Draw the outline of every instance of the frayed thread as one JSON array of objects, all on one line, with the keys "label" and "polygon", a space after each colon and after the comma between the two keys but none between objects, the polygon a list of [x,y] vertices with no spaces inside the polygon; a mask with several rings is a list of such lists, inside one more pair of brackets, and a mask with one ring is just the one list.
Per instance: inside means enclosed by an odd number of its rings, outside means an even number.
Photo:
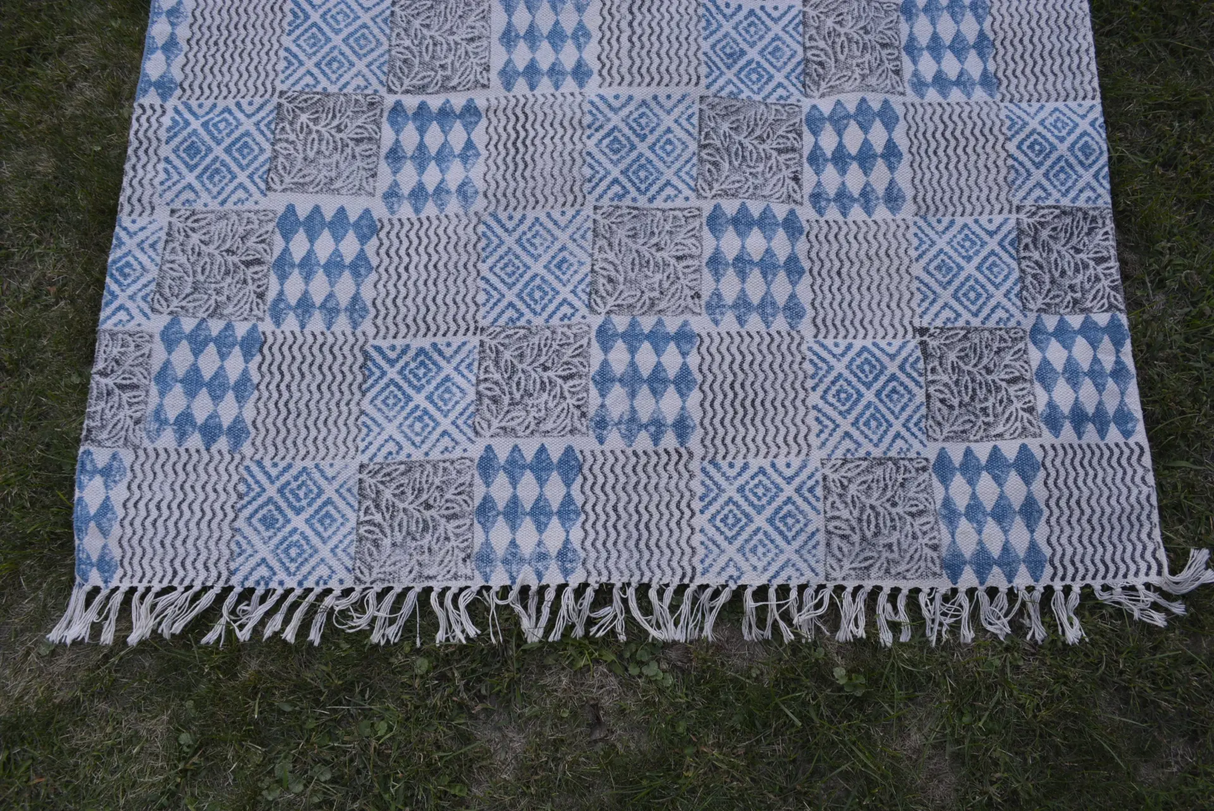
[{"label": "frayed thread", "polygon": [[[185,586],[74,587],[64,615],[47,638],[54,643],[89,642],[96,624],[100,644],[113,644],[124,610],[131,627],[125,641],[132,646],[158,632],[167,639],[180,634],[227,591],[215,621],[200,643],[223,645],[229,632],[240,642],[278,637],[292,644],[308,622],[307,639],[317,646],[329,624],[346,631],[368,631],[373,644],[399,643],[410,620],[415,621],[417,644],[421,644],[422,605],[427,605],[437,627],[434,643],[467,643],[482,633],[472,617],[472,602],[481,595],[488,606],[487,634],[493,643],[505,640],[496,609],[508,606],[528,643],[613,634],[624,641],[631,623],[651,639],[668,643],[715,639],[720,615],[738,588],[741,592],[741,635],[748,640],[807,639],[824,630],[841,643],[865,638],[871,610],[882,646],[912,639],[912,620],[908,608],[911,591],[915,592],[926,640],[934,646],[952,638],[963,643],[973,642],[978,626],[1003,641],[1022,626],[1025,639],[1038,644],[1049,638],[1042,611],[1051,611],[1062,640],[1074,645],[1086,636],[1077,616],[1082,587],[1072,584],[999,588],[959,588],[883,586],[773,585],[561,584],[498,589],[459,586],[371,588],[261,589]],[[1208,550],[1195,550],[1182,572],[1145,583],[1091,585],[1092,597],[1105,604],[1120,607],[1135,619],[1163,627],[1169,615],[1184,615],[1184,605],[1159,593],[1182,594],[1214,581]]]}]

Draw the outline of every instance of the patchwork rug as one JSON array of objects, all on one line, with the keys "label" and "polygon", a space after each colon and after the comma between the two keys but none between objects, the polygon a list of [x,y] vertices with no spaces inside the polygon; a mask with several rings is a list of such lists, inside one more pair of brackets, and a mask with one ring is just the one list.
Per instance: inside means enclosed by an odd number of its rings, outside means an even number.
[{"label": "patchwork rug", "polygon": [[1075,612],[1082,591],[1158,625],[1181,605],[1164,598],[1214,580],[1202,550],[1179,575],[1168,574],[1116,254],[1105,135],[1086,2],[1067,0],[153,0],[79,456],[75,499],[76,589],[52,641],[115,639],[178,634],[210,608],[206,641],[276,635],[318,641],[329,622],[386,643],[437,625],[438,642],[500,635],[499,614],[516,614],[528,639],[637,631],[666,641],[711,637],[721,609],[736,597],[747,638],[808,635],[824,627],[844,641],[875,630],[886,644],[921,624],[930,640],[1017,631],[1043,641],[1049,609],[1068,643],[1083,636]]}]

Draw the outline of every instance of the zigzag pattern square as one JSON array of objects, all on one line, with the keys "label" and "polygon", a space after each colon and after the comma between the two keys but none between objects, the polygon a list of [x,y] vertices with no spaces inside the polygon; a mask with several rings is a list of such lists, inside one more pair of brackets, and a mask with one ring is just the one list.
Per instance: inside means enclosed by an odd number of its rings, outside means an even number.
[{"label": "zigzag pattern square", "polygon": [[738,203],[714,203],[704,222],[710,248],[705,264],[712,285],[704,309],[715,326],[729,328],[799,329],[806,315],[805,267],[801,259],[801,241],[806,229],[795,207]]},{"label": "zigzag pattern square", "polygon": [[1010,148],[1010,180],[1013,201],[1022,204],[1096,206],[1110,206],[1111,200],[1106,131],[1099,104],[1071,103],[1067,104],[1004,104]]},{"label": "zigzag pattern square", "polygon": [[1062,440],[1113,441],[1133,439],[1141,435],[1141,409],[1131,351],[1128,326],[1120,313],[1081,316],[1038,315],[1029,333],[1030,353],[1041,422],[1052,436]]},{"label": "zigzag pattern square", "polygon": [[372,273],[378,224],[369,210],[349,212],[341,205],[328,216],[317,204],[302,217],[292,202],[276,220],[275,255],[270,274],[268,316],[276,328],[358,329],[370,313],[362,294],[363,286]]},{"label": "zigzag pattern square", "polygon": [[715,95],[779,102],[800,100],[802,92],[804,70],[802,37],[802,11],[800,3],[760,2],[753,0],[701,0],[701,31],[706,90]]},{"label": "zigzag pattern square", "polygon": [[495,13],[491,44],[494,84],[507,92],[537,91],[584,90],[595,76],[594,36],[585,18],[597,12],[595,0],[494,0],[494,6],[499,8],[505,24],[498,29],[499,16]]},{"label": "zigzag pattern square", "polygon": [[903,458],[926,454],[925,421],[925,391],[922,358],[915,342],[889,341],[848,342],[844,341],[809,341],[809,376],[812,390],[817,393],[813,407],[813,423],[816,429],[816,442],[823,456],[842,457],[899,456]]},{"label": "zigzag pattern square", "polygon": [[906,127],[900,106],[886,98],[861,96],[856,100],[837,100],[828,106],[828,102],[811,102],[805,116],[808,174],[805,181],[809,205],[819,216],[849,218],[898,216],[908,201],[908,189],[904,187],[906,175],[899,171],[907,153]]},{"label": "zigzag pattern square", "polygon": [[914,231],[916,279],[918,301],[918,323],[935,326],[1010,326],[1022,324],[1025,318],[1021,302],[1020,275],[1017,266],[1017,220],[1004,217],[980,217],[976,218],[917,218]]},{"label": "zigzag pattern square", "polygon": [[805,295],[808,331],[813,337],[888,339],[911,338],[915,313],[913,286],[913,257],[909,223],[905,220],[818,221],[807,222]]},{"label": "zigzag pattern square", "polygon": [[116,328],[140,326],[148,323],[152,317],[151,298],[155,285],[165,233],[164,223],[158,220],[119,217],[115,229],[109,257],[99,325],[103,328]]},{"label": "zigzag pattern square", "polygon": [[482,114],[475,100],[469,99],[457,108],[451,100],[443,100],[435,109],[429,101],[408,102],[397,99],[387,113],[387,126],[383,131],[385,141],[379,186],[384,189],[382,200],[390,214],[421,215],[472,210],[481,198],[480,180],[483,169],[481,162],[482,146],[476,142],[484,130]]},{"label": "zigzag pattern square", "polygon": [[937,452],[932,469],[940,519],[949,537],[942,559],[943,569],[953,586],[1024,585],[1041,582],[1048,572],[1049,551],[1037,537],[1044,515],[1044,494],[1040,448],[1023,443],[942,447]]},{"label": "zigzag pattern square", "polygon": [[208,449],[239,451],[249,439],[248,408],[256,390],[257,372],[256,361],[263,338],[256,323],[237,326],[232,322],[213,322],[173,317],[156,333],[151,356],[152,382],[146,426],[149,443],[166,447],[200,447]]},{"label": "zigzag pattern square", "polygon": [[349,463],[316,463],[270,462],[258,460],[243,465],[241,496],[230,557],[231,580],[235,585],[262,588],[339,588],[352,584],[355,532],[357,521],[357,466]]},{"label": "zigzag pattern square", "polygon": [[139,81],[136,92],[136,101],[152,96],[165,103],[175,96],[182,76],[181,59],[184,52],[183,42],[188,39],[191,0],[152,0]]},{"label": "zigzag pattern square", "polygon": [[283,42],[279,84],[286,89],[338,92],[381,91],[385,88],[388,55],[390,0],[291,0],[288,20]]},{"label": "zigzag pattern square", "polygon": [[806,460],[793,460],[706,462],[700,467],[700,512],[703,517],[698,538],[698,578],[712,583],[747,584],[812,583],[823,579],[822,515],[819,467]]},{"label": "zigzag pattern square", "polygon": [[991,35],[990,0],[903,0],[901,7],[907,89],[920,99],[949,100],[955,98],[997,98],[998,82],[992,63],[994,45]]},{"label": "zigzag pattern square", "polygon": [[[567,209],[581,206],[585,201],[586,144],[585,139],[585,99],[579,94],[528,94],[500,96],[485,102],[486,126],[485,195],[488,209],[502,211]],[[544,182],[533,182],[541,176]]]},{"label": "zigzag pattern square", "polygon": [[80,451],[76,472],[73,520],[77,582],[85,585],[108,587],[113,583],[120,567],[114,544],[109,543],[112,538],[117,541],[116,529],[121,509],[126,495],[130,469],[130,453],[125,451],[93,449],[85,447]]},{"label": "zigzag pattern square", "polygon": [[695,97],[688,94],[662,94],[636,95],[616,94],[588,96],[586,107],[586,193],[592,200],[604,202],[660,203],[694,200],[696,196],[696,164],[697,118]]},{"label": "zigzag pattern square", "polygon": [[591,215],[583,209],[534,213],[489,213],[479,222],[479,308],[481,321],[490,324],[510,325],[567,322],[587,318],[591,259]]},{"label": "zigzag pattern square", "polygon": [[476,220],[463,214],[402,219],[390,218],[379,221],[376,269],[372,281],[371,327],[375,337],[382,338],[442,337],[469,336],[477,334],[478,250]]},{"label": "zigzag pattern square", "polygon": [[476,494],[477,545],[473,557],[473,564],[482,581],[493,586],[580,582],[583,578],[581,540],[581,458],[574,445],[542,443],[531,449],[516,444],[499,446],[486,445],[477,461]]},{"label": "zigzag pattern square", "polygon": [[363,460],[380,461],[448,456],[467,452],[476,441],[474,428],[477,357],[477,344],[467,341],[434,341],[421,343],[372,343],[365,349],[365,355],[360,447]]},{"label": "zigzag pattern square", "polygon": [[177,102],[170,107],[165,132],[165,152],[162,165],[161,198],[164,204],[172,206],[227,207],[253,205],[265,198],[275,118],[275,103],[267,100],[220,102]]},{"label": "zigzag pattern square", "polygon": [[696,430],[697,348],[698,336],[689,321],[627,319],[608,316],[597,325],[591,348],[592,413],[590,420],[591,433],[600,445],[650,447],[666,445],[688,446]]},{"label": "zigzag pattern square", "polygon": [[989,4],[994,52],[990,61],[998,78],[1001,97],[1006,101],[1099,101],[1100,95],[1088,0],[1002,0]]}]

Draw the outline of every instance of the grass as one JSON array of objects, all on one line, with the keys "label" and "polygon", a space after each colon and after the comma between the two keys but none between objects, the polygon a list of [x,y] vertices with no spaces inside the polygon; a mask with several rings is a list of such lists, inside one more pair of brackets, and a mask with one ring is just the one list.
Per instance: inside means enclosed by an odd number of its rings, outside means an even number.
[{"label": "grass", "polygon": [[[1119,611],[1085,603],[1080,614],[1090,639],[1079,647],[990,642],[930,649],[920,642],[885,651],[874,644],[749,644],[734,635],[718,646],[569,641],[531,648],[521,644],[371,648],[358,636],[331,634],[320,649],[278,642],[211,648],[184,639],[126,647],[53,649],[41,640],[65,604],[72,572],[70,520],[74,462],[147,10],[138,0],[12,0],[0,30],[0,275],[0,808],[629,808],[652,805],[686,808],[1200,808],[1214,796],[1214,588],[1189,596],[1190,614],[1164,631],[1130,622]],[[1164,533],[1174,567],[1192,546],[1214,546],[1214,6],[1206,0],[1094,0],[1096,38],[1111,148],[1115,213],[1149,438],[1156,458]]]}]

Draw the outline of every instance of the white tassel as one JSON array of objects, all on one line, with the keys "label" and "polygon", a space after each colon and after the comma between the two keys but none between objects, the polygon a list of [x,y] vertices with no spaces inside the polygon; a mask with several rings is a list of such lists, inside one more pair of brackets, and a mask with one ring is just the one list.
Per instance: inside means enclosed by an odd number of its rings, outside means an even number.
[{"label": "white tassel", "polygon": [[878,628],[879,642],[886,648],[892,647],[893,637],[888,621],[894,618],[893,609],[889,602],[889,591],[886,586],[881,586],[877,596],[876,617]]},{"label": "white tassel", "polygon": [[1055,587],[1052,602],[1053,611],[1061,633],[1068,644],[1076,644],[1085,636],[1075,612],[1079,602],[1079,587],[1072,586],[1065,595],[1062,587]]},{"label": "white tassel", "polygon": [[614,628],[620,641],[626,641],[626,613],[620,584],[614,584],[612,588],[612,600],[611,604],[592,613],[590,618],[597,621],[591,629],[591,636],[602,637]]},{"label": "white tassel", "polygon": [[1195,549],[1190,552],[1189,561],[1183,570],[1175,575],[1166,575],[1160,585],[1165,590],[1172,594],[1183,595],[1205,584],[1214,583],[1214,571],[1208,568],[1211,551],[1204,549]]},{"label": "white tassel", "polygon": [[67,607],[62,617],[55,627],[46,637],[48,641],[54,644],[68,644],[76,638],[86,610],[89,587],[80,585],[75,585],[72,590]]},{"label": "white tassel", "polygon": [[276,606],[284,593],[284,589],[274,589],[263,603],[258,601],[263,592],[259,589],[255,594],[255,599],[247,606],[243,612],[237,611],[241,618],[236,630],[236,636],[239,641],[248,641],[255,630],[258,622]]},{"label": "white tassel", "polygon": [[435,639],[436,644],[442,644],[450,641],[451,631],[448,626],[448,621],[447,614],[442,604],[442,588],[436,588],[431,590],[430,599],[431,608],[438,622],[438,629]]},{"label": "white tassel", "polygon": [[580,638],[584,636],[586,632],[586,625],[591,615],[592,604],[597,590],[597,585],[592,584],[585,588],[583,595],[573,619],[574,623],[573,637]]},{"label": "white tassel", "polygon": [[746,588],[743,594],[743,610],[742,634],[743,638],[749,641],[755,641],[758,632],[757,625],[757,607],[754,600],[754,594],[757,587],[749,584]]},{"label": "white tassel", "polygon": [[282,638],[289,644],[293,644],[308,610],[319,597],[323,590],[321,589],[308,590],[303,601],[282,633]]},{"label": "white tassel", "polygon": [[1027,638],[1030,642],[1039,644],[1045,641],[1047,634],[1041,619],[1041,612],[1040,608],[1041,592],[1039,588],[1029,587],[1021,589],[1020,593],[1023,599],[1023,604],[1027,614],[1026,621],[1029,627]]},{"label": "white tassel", "polygon": [[553,622],[553,628],[547,638],[549,642],[555,642],[560,640],[566,627],[571,624],[573,615],[577,612],[574,587],[570,585],[566,585],[560,590],[558,599],[559,607],[557,614]]},{"label": "white tassel", "polygon": [[113,643],[121,607],[126,590],[121,588],[115,590],[102,614],[105,618],[99,642],[107,646]]},{"label": "white tassel", "polygon": [[227,625],[231,620],[232,613],[240,593],[238,589],[232,589],[222,607],[221,615],[209,633],[200,640],[200,644],[213,644],[217,642],[222,646]]},{"label": "white tassel", "polygon": [[1010,615],[1007,610],[1008,599],[1006,591],[1000,589],[993,602],[990,598],[985,589],[980,589],[976,592],[979,606],[979,619],[985,629],[994,634],[1002,641],[1011,633],[1010,621]]},{"label": "white tassel", "polygon": [[318,609],[314,617],[307,640],[315,646],[319,646],[324,627],[329,611],[337,605],[340,595],[338,591],[332,590],[326,597]]},{"label": "white tassel", "polygon": [[820,626],[819,618],[826,614],[829,609],[832,595],[832,589],[822,586],[807,586],[802,594],[800,607],[794,623],[796,628],[808,639],[812,639],[815,634],[815,628]]},{"label": "white tassel", "polygon": [[[645,615],[640,609],[636,594],[636,587],[630,585],[625,587],[625,591],[628,607],[634,620],[648,633],[651,639],[662,639],[662,632],[654,627],[653,617]],[[651,602],[656,604],[657,600],[654,597],[651,588]]]},{"label": "white tassel", "polygon": [[702,637],[711,642],[714,638],[713,633],[716,621],[720,612],[730,599],[735,589],[731,586],[724,586],[715,599],[706,599],[706,606],[703,624]]}]

